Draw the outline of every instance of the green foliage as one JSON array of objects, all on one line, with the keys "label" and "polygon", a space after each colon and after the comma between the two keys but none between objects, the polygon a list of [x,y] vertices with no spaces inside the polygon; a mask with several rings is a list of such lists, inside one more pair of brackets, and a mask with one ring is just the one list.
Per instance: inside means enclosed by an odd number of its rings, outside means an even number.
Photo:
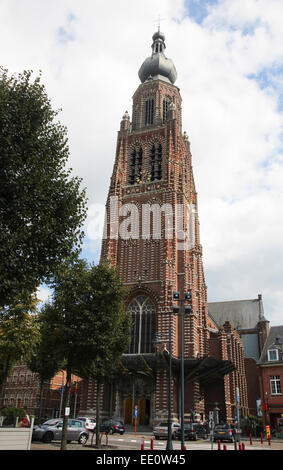
[{"label": "green foliage", "polygon": [[253,415],[249,415],[244,419],[242,420],[241,425],[242,430],[244,434],[249,435],[250,433],[255,436],[259,436],[260,434],[263,430],[262,418]]},{"label": "green foliage", "polygon": [[85,191],[80,190],[81,179],[71,176],[71,169],[66,170],[65,165],[69,156],[66,128],[56,121],[58,111],[53,110],[49,99],[39,77],[32,81],[32,71],[25,71],[17,76],[9,77],[7,71],[0,67],[0,306],[9,305],[13,298],[24,292],[34,292],[39,284],[53,273],[58,263],[72,252],[79,249],[83,235],[80,229],[86,217],[86,207]]},{"label": "green foliage", "polygon": [[48,318],[48,313],[45,312],[51,307],[48,303],[43,306],[39,315],[38,314],[37,322],[39,330],[39,334],[38,341],[35,351],[31,354],[27,364],[31,371],[39,374],[42,383],[47,380],[51,380],[56,373],[60,370],[62,364],[56,355],[56,352],[53,347],[52,333],[52,325],[45,321],[44,322],[45,314]]},{"label": "green foliage", "polygon": [[124,309],[125,290],[115,269],[106,264],[89,267],[86,261],[81,259],[63,263],[56,273],[52,287],[54,291],[53,302],[41,315],[42,319],[53,327],[51,332],[53,344],[53,349],[59,357],[71,366],[72,372],[81,375],[88,375],[91,370],[94,374],[94,370],[100,375],[111,371],[115,366],[121,355],[128,348],[130,333],[130,320]]},{"label": "green foliage", "polygon": [[22,299],[18,297],[10,304],[10,306],[0,310],[0,391],[9,373],[16,362],[23,358],[28,360],[35,350],[39,339],[39,327],[35,313],[36,309],[37,301],[33,295]]},{"label": "green foliage", "polygon": [[6,418],[5,423],[5,424],[9,423],[13,423],[15,422],[17,417],[18,417],[20,421],[22,419],[26,416],[26,412],[24,409],[20,408],[13,407],[9,407],[1,410],[1,415],[5,417]]}]

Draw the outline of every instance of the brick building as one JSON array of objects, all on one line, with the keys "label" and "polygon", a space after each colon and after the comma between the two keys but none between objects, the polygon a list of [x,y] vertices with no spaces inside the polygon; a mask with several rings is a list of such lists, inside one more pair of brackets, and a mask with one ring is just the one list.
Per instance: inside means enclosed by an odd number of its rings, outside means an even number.
[{"label": "brick building", "polygon": [[[2,394],[2,400],[0,396],[0,408],[13,407],[24,408],[29,415],[34,415],[38,418],[41,414],[42,419],[62,416],[62,388],[66,379],[66,372],[60,371],[49,381],[45,381],[41,392],[40,387],[40,379],[37,373],[34,373],[29,370],[26,364],[23,361],[16,364],[13,368],[5,384]],[[76,376],[72,376],[72,382],[73,386],[70,391],[69,402],[71,410],[71,416],[76,415],[80,405],[79,399],[80,395],[78,392],[82,390],[82,384],[80,378]],[[79,386],[75,389],[74,382],[78,382]],[[40,391],[43,397],[40,399]],[[40,402],[41,400],[41,411],[40,408]]]},{"label": "brick building", "polygon": [[276,430],[283,436],[283,396],[282,392],[283,388],[283,326],[275,326],[270,328],[270,331],[262,352],[258,362],[258,369],[261,401],[263,410],[263,425],[270,425],[272,430]]},{"label": "brick building", "polygon": [[[127,111],[123,116],[118,134],[115,161],[106,206],[106,220],[100,260],[110,259],[113,265],[118,267],[119,273],[129,290],[127,309],[133,320],[133,327],[130,347],[121,360],[121,366],[114,381],[103,385],[101,404],[103,417],[113,416],[132,423],[134,406],[139,405],[139,424],[152,424],[168,416],[168,333],[172,331],[173,418],[180,419],[181,316],[171,314],[174,306],[173,291],[179,291],[182,297],[187,290],[192,295],[188,313],[184,319],[185,420],[189,420],[192,410],[198,419],[205,419],[217,401],[222,421],[230,421],[234,418],[235,396],[235,386],[239,386],[243,415],[248,410],[243,348],[238,332],[229,324],[217,326],[208,315],[207,302],[207,290],[204,277],[199,229],[197,194],[194,181],[190,145],[187,134],[182,129],[182,111],[180,90],[174,85],[177,75],[173,61],[165,57],[165,36],[159,31],[153,35],[152,55],[144,61],[139,71],[141,83],[133,96],[132,120]],[[96,406],[96,384],[90,381],[81,402],[83,413],[94,411]]]},{"label": "brick building", "polygon": [[257,298],[253,299],[244,300],[208,303],[208,312],[215,325],[219,327],[223,326],[228,321],[236,330],[242,342],[244,349],[244,354],[245,372],[247,384],[247,390],[249,414],[256,416],[258,413],[258,408],[257,403],[261,396],[258,378],[257,363],[259,360],[269,333],[269,321],[265,319],[262,297],[260,293]]}]

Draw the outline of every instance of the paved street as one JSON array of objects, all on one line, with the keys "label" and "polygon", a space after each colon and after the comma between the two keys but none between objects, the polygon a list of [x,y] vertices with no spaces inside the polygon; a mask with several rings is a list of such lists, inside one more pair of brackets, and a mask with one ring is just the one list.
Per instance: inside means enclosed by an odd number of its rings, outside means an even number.
[{"label": "paved street", "polygon": [[[108,444],[107,448],[110,450],[141,450],[141,443],[144,438],[144,450],[150,450],[152,434],[126,433],[121,436],[116,434],[108,436]],[[261,451],[274,450],[279,450],[283,451],[283,441],[275,440],[272,441],[270,447],[266,441],[261,444],[259,440],[254,441],[251,446],[249,439],[245,439],[240,442],[244,442],[245,446],[245,450]],[[185,443],[188,451],[213,450],[218,450],[218,444],[213,442],[213,448],[212,450],[210,441],[201,439],[197,441],[188,441]],[[41,442],[32,442],[31,446],[31,450],[60,450],[60,442],[53,442],[49,444],[45,444]],[[95,450],[97,449],[90,447],[91,441],[89,438],[87,445],[83,446],[77,443],[73,442],[67,445],[67,450]],[[153,448],[155,451],[162,450],[166,450],[166,440],[157,440],[153,439]],[[173,441],[173,450],[180,450],[180,441]],[[234,444],[230,443],[225,443],[227,450],[234,450]],[[103,436],[102,444],[106,446],[106,438]],[[223,442],[221,445],[221,449],[223,449]]]}]

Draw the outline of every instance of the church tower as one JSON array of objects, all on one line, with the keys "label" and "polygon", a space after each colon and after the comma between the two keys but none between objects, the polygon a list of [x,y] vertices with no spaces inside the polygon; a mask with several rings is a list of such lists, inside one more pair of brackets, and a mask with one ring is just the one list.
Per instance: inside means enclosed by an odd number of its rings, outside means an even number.
[{"label": "church tower", "polygon": [[152,424],[161,419],[165,419],[168,412],[168,333],[171,326],[173,367],[172,395],[173,399],[172,419],[180,419],[180,397],[181,317],[172,313],[175,302],[173,296],[173,291],[179,291],[182,299],[185,292],[190,291],[191,300],[187,308],[183,326],[185,371],[185,421],[192,409],[200,419],[205,416],[205,391],[201,383],[201,374],[209,376],[209,331],[206,287],[203,270],[202,249],[200,242],[197,197],[193,175],[192,158],[188,136],[182,129],[182,101],[179,88],[175,84],[177,74],[174,64],[165,54],[165,35],[158,30],[153,36],[152,53],[142,64],[138,73],[141,82],[133,96],[132,116],[126,111],[122,118],[117,140],[116,156],[106,206],[106,220],[100,261],[108,259],[117,267],[120,275],[128,289],[127,310],[133,321],[130,349],[122,356],[121,370],[110,390],[104,390],[104,403],[105,415],[118,417],[131,424],[135,405],[139,407],[139,424]]}]

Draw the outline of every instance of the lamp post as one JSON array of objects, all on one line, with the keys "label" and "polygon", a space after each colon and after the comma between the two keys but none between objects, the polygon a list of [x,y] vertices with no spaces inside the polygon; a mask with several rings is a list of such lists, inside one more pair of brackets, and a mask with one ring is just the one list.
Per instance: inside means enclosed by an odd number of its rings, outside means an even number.
[{"label": "lamp post", "polygon": [[191,302],[191,291],[185,291],[183,300],[180,297],[180,291],[173,291],[173,300],[180,303],[180,308],[177,306],[173,306],[173,313],[181,316],[181,449],[183,450],[185,445],[184,442],[184,314],[187,315],[191,313],[192,309],[191,305],[184,306],[185,302]]},{"label": "lamp post", "polygon": [[156,334],[154,341],[156,345],[161,342],[165,339],[169,339],[169,356],[168,377],[168,432],[166,450],[173,450],[172,439],[172,396],[171,392],[172,386],[172,339],[171,318],[171,314],[169,317],[169,334]]}]

